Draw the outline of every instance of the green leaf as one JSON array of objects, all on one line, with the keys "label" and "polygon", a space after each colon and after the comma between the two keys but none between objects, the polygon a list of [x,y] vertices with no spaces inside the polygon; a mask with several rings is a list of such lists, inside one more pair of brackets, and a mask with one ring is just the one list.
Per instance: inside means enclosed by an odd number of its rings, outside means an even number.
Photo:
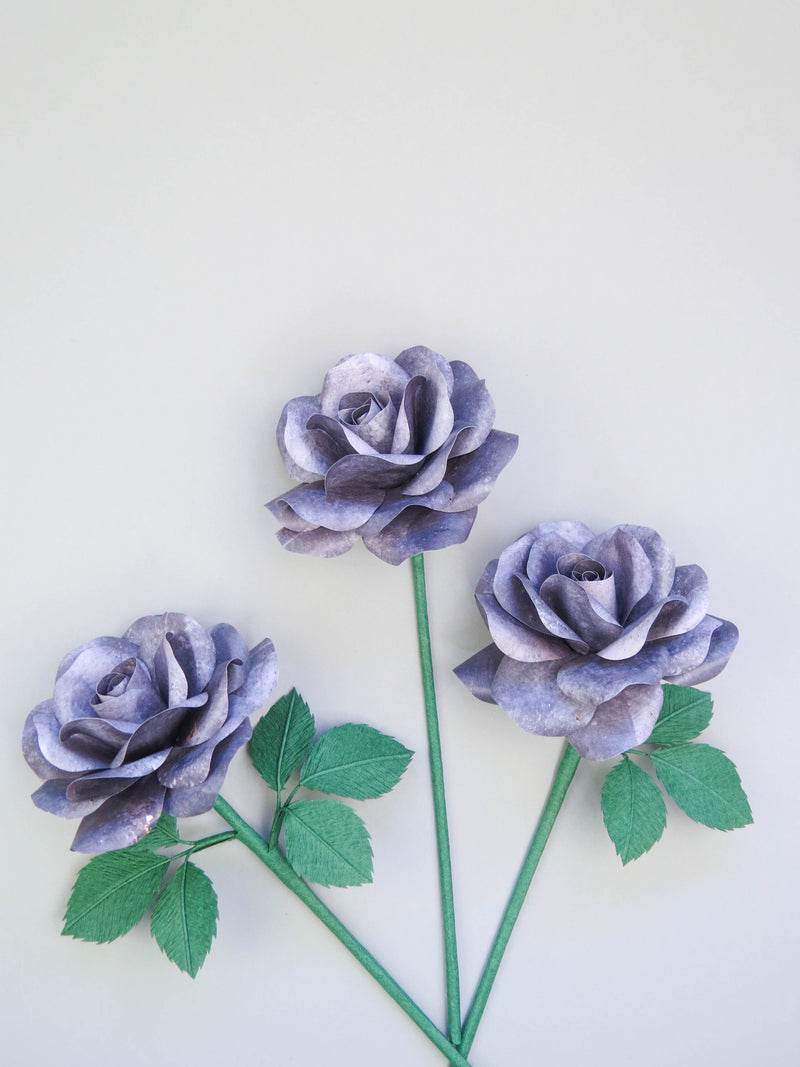
[{"label": "green leaf", "polygon": [[662,745],[683,743],[696,737],[708,726],[712,716],[713,703],[710,693],[693,688],[663,684],[664,700],[658,720],[647,742]]},{"label": "green leaf", "polygon": [[302,878],[327,886],[351,886],[372,882],[372,852],[369,835],[362,820],[352,809],[338,801],[328,800],[313,800],[293,804],[287,809],[284,826],[284,835],[287,857],[291,865]]},{"label": "green leaf", "polygon": [[109,942],[127,933],[141,920],[152,904],[170,862],[169,857],[136,848],[130,848],[102,854],[91,860],[80,872],[73,888],[64,919],[62,934],[79,939],[101,943]]},{"label": "green leaf", "polygon": [[296,690],[292,689],[272,706],[266,716],[262,717],[255,727],[249,745],[249,753],[256,768],[268,784],[280,794],[287,780],[306,758],[311,749],[314,732],[314,720],[308,706]]},{"label": "green leaf", "polygon": [[708,745],[689,743],[651,752],[650,758],[662,783],[678,805],[692,819],[713,828],[728,830],[748,825],[753,821],[749,804],[734,764],[719,750]]},{"label": "green leaf", "polygon": [[660,839],[666,824],[666,807],[659,789],[648,775],[628,758],[624,758],[608,775],[602,788],[601,802],[605,826],[624,865],[645,853]]},{"label": "green leaf", "polygon": [[301,773],[300,784],[310,789],[360,800],[373,799],[385,794],[397,785],[414,754],[393,738],[367,725],[344,724],[331,729],[317,740]]},{"label": "green leaf", "polygon": [[146,836],[129,848],[141,851],[154,851],[160,848],[166,848],[181,844],[182,840],[177,831],[177,821],[174,816],[163,815]]},{"label": "green leaf", "polygon": [[162,951],[183,971],[195,978],[209,951],[217,928],[218,909],[216,893],[208,876],[199,868],[187,860],[182,864],[159,897],[151,917],[151,932]]}]

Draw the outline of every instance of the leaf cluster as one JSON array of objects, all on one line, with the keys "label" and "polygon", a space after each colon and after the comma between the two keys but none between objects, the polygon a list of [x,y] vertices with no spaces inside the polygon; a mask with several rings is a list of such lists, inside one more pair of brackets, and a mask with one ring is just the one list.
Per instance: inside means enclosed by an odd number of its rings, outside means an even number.
[{"label": "leaf cluster", "polygon": [[661,837],[666,825],[667,810],[662,794],[655,781],[631,759],[634,754],[648,759],[664,789],[691,819],[710,827],[726,831],[752,823],[752,813],[735,766],[722,751],[706,744],[693,742],[711,722],[713,706],[710,694],[696,689],[665,684],[663,705],[657,722],[646,744],[654,747],[646,752],[636,750],[624,753],[619,763],[609,773],[602,788],[601,799],[604,823],[624,865],[647,852]]},{"label": "leaf cluster", "polygon": [[[278,700],[255,726],[248,750],[254,766],[279,798],[269,846],[274,848],[282,828],[288,862],[302,878],[327,886],[352,886],[372,882],[372,851],[369,834],[360,816],[352,808],[338,800],[320,799],[293,801],[300,786],[325,794],[357,800],[375,799],[396,787],[414,754],[396,740],[367,725],[345,724],[333,727],[314,741],[315,722],[307,703],[294,688]],[[282,801],[283,790],[295,774],[298,782],[286,802]]]},{"label": "leaf cluster", "polygon": [[[107,943],[127,933],[152,909],[150,931],[162,951],[182,970],[194,978],[208,953],[217,928],[217,898],[209,877],[188,859],[197,843],[181,841],[175,818],[164,815],[143,840],[132,846],[96,856],[80,872],[71,893],[64,920],[63,934],[87,941]],[[179,857],[180,863],[164,882],[173,858],[157,850],[183,844],[190,845]]]}]

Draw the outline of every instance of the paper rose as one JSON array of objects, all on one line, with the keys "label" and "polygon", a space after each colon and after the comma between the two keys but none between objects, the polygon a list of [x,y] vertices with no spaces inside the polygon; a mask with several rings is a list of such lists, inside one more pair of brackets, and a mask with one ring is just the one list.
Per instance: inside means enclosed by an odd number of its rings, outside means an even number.
[{"label": "paper rose", "polygon": [[248,716],[266,703],[277,681],[277,660],[272,642],[266,639],[249,652],[239,633],[230,625],[220,624],[207,631],[187,615],[172,613],[138,619],[121,638],[99,637],[67,654],[58,668],[53,696],[29,713],[23,732],[23,752],[29,765],[46,782],[32,796],[38,808],[66,818],[82,817],[72,848],[77,852],[98,853],[129,846],[145,836],[163,812],[176,816],[197,815],[212,808],[233,755],[252,735]]},{"label": "paper rose", "polygon": [[672,551],[652,528],[621,524],[597,536],[579,522],[545,522],[517,540],[486,568],[476,588],[476,599],[494,642],[455,669],[457,674],[478,698],[497,704],[521,727],[534,734],[564,736],[583,757],[605,761],[646,740],[656,722],[662,701],[661,681],[690,686],[712,679],[724,668],[736,644],[739,635],[734,624],[708,615],[708,581],[705,572],[697,565],[676,567]]},{"label": "paper rose", "polygon": [[492,429],[496,410],[484,383],[465,362],[448,361],[422,345],[402,352],[394,361],[369,352],[345,357],[326,374],[320,395],[294,398],[284,408],[277,431],[278,444],[290,477],[302,484],[266,505],[283,526],[277,535],[282,545],[291,551],[327,557],[347,552],[360,537],[371,552],[394,565],[418,553],[459,543],[467,539],[479,505],[517,448],[518,437]]}]

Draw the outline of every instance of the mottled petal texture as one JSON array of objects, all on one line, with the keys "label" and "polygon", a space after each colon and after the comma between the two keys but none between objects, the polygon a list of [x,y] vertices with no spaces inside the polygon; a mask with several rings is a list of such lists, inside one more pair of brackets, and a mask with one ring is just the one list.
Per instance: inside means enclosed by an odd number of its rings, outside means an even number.
[{"label": "mottled petal texture", "polygon": [[327,557],[343,554],[358,540],[387,563],[398,564],[414,554],[463,542],[469,534],[478,508],[517,449],[517,436],[493,429],[495,407],[484,383],[464,361],[450,362],[423,345],[403,351],[395,360],[371,352],[348,356],[327,372],[319,395],[294,398],[285,406],[277,431],[278,445],[289,476],[301,484],[266,504],[281,526],[277,539],[290,551]]},{"label": "mottled petal texture", "polygon": [[122,639],[102,637],[77,648],[64,657],[57,673],[53,698],[36,706],[26,719],[22,744],[24,758],[45,783],[33,795],[34,803],[43,810],[67,818],[82,818],[72,848],[78,852],[97,853],[125,847],[145,837],[164,811],[174,815],[197,815],[212,808],[232,757],[251,735],[250,716],[267,702],[276,684],[278,667],[273,643],[267,639],[249,651],[240,634],[229,624],[219,624],[208,631],[187,615],[171,613],[137,619]]},{"label": "mottled petal texture", "polygon": [[663,698],[662,682],[693,686],[720,673],[735,648],[739,633],[733,624],[708,614],[708,579],[698,565],[676,566],[672,550],[652,528],[623,524],[596,536],[588,528],[577,522],[550,522],[526,533],[488,564],[476,588],[476,601],[494,642],[456,668],[456,674],[478,699],[499,705],[519,726],[534,734],[564,736],[586,759],[607,760],[646,740],[656,722]]}]

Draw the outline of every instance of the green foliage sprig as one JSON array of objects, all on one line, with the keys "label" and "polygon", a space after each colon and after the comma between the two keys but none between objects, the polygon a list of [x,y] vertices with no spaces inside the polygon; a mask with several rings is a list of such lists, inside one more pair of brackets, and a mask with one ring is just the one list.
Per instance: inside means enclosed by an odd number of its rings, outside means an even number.
[{"label": "green foliage sprig", "polygon": [[648,759],[665,790],[690,818],[712,828],[730,830],[748,825],[754,820],[735,765],[722,751],[706,744],[693,742],[711,722],[713,704],[710,694],[696,689],[665,684],[663,705],[657,722],[646,744],[654,747],[649,751],[632,750],[623,754],[620,762],[609,773],[602,788],[601,802],[605,826],[624,865],[640,857],[660,839],[666,824],[667,808],[656,782],[630,758],[634,755]]}]

